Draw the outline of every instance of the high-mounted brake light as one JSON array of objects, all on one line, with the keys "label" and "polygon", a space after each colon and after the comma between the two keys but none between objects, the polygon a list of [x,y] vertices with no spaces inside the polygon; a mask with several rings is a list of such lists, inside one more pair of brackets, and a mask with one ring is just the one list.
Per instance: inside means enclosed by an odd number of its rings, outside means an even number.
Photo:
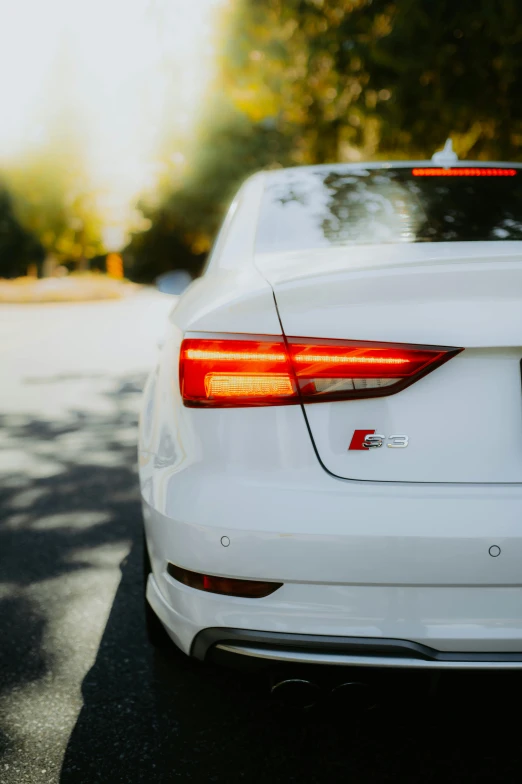
[{"label": "high-mounted brake light", "polygon": [[517,170],[512,168],[472,167],[445,168],[437,167],[429,167],[427,168],[412,168],[412,174],[416,177],[511,177],[517,175]]},{"label": "high-mounted brake light", "polygon": [[233,335],[229,338],[188,338],[182,341],[180,356],[180,387],[184,405],[194,407],[265,406],[352,399],[390,395],[403,389],[441,365],[463,349],[457,348],[303,338],[262,336]]}]

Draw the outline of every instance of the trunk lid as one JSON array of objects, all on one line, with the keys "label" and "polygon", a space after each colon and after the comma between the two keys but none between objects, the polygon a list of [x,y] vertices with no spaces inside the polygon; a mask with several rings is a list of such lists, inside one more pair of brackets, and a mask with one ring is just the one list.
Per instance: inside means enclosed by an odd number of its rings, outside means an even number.
[{"label": "trunk lid", "polygon": [[[287,336],[461,347],[464,351],[406,389],[386,397],[306,404],[304,408],[318,456],[327,471],[347,479],[382,481],[474,483],[517,483],[522,481],[522,405],[520,365],[522,354],[522,243],[473,242],[331,248],[309,252],[257,255],[256,265],[272,285],[283,329]],[[349,450],[355,430],[367,430],[386,436],[382,448]],[[390,436],[407,436],[407,448],[387,448]]]}]

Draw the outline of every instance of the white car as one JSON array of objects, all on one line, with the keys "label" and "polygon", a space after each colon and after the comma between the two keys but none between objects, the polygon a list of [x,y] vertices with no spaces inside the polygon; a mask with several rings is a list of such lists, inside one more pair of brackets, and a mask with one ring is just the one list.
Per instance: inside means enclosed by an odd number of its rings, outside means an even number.
[{"label": "white car", "polygon": [[522,668],[522,168],[517,164],[458,161],[447,151],[432,161],[325,165],[260,172],[244,183],[228,213],[205,272],[175,303],[158,365],[146,384],[140,428],[139,461],[145,525],[148,626],[154,642],[163,628],[184,653],[203,660],[220,651],[268,660],[347,665],[431,668]]}]

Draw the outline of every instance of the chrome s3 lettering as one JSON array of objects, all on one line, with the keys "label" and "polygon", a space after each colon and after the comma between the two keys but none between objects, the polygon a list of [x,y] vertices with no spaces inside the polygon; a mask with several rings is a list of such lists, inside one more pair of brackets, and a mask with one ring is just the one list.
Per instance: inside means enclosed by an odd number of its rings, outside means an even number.
[{"label": "chrome s3 lettering", "polygon": [[387,437],[379,434],[373,434],[365,437],[363,441],[363,448],[368,449],[379,448],[383,446],[386,440],[386,447],[391,448],[407,448],[409,441],[408,435],[392,435]]},{"label": "chrome s3 lettering", "polygon": [[367,451],[385,446],[388,448],[407,448],[409,441],[408,435],[398,434],[388,436],[376,433],[375,430],[355,430],[348,448],[349,451],[357,450],[359,451],[363,450]]},{"label": "chrome s3 lettering", "polygon": [[392,435],[388,437],[387,448],[407,448],[409,441],[408,435]]}]

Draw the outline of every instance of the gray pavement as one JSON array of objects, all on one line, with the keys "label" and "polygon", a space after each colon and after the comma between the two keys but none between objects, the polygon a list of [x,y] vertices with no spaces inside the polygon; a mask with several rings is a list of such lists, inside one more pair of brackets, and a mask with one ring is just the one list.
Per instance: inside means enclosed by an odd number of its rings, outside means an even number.
[{"label": "gray pavement", "polygon": [[514,674],[445,676],[440,682],[417,675],[374,674],[378,707],[363,713],[346,697],[339,699],[327,692],[344,674],[336,670],[312,674],[325,685],[323,701],[311,711],[291,711],[269,699],[267,674],[238,673],[214,666],[201,666],[172,651],[158,654],[149,648],[144,634],[141,574],[141,524],[135,453],[136,423],[140,392],[146,373],[153,364],[172,298],[147,291],[127,301],[75,305],[7,306],[0,310],[0,399],[1,405],[0,508],[0,784],[125,784],[188,781],[215,782],[363,782],[518,781],[520,776],[518,708],[522,694],[520,678]]}]

